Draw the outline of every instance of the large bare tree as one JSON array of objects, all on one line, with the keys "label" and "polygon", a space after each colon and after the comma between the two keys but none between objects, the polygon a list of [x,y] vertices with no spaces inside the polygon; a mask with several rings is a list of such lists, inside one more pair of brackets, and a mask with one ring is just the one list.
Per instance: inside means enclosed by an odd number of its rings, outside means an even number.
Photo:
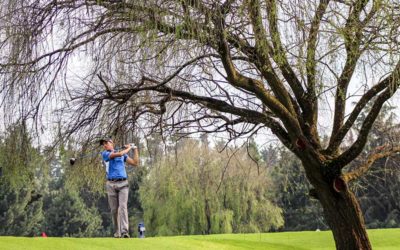
[{"label": "large bare tree", "polygon": [[[18,114],[27,117],[38,117],[43,110],[43,105],[60,96],[66,101],[60,106],[61,118],[68,118],[67,133],[91,133],[97,129],[114,128],[128,129],[139,121],[154,129],[165,131],[172,129],[180,133],[203,132],[228,132],[233,137],[246,136],[267,128],[302,161],[307,177],[314,188],[311,194],[320,201],[327,221],[333,233],[337,249],[371,249],[360,208],[348,184],[366,171],[375,160],[400,151],[396,145],[382,145],[353,171],[347,172],[345,167],[362,152],[369,132],[383,104],[394,95],[400,84],[399,44],[400,4],[398,0],[263,0],[222,1],[200,0],[100,0],[28,1],[21,0],[2,3],[1,40],[1,66],[3,105],[7,114],[7,108],[19,101],[21,108]],[[79,84],[72,82],[68,71],[68,62],[75,61],[77,56],[85,62],[82,67],[90,72]],[[351,145],[344,145],[344,140],[361,112],[365,113],[361,129]],[[328,142],[322,138],[328,136]]]}]

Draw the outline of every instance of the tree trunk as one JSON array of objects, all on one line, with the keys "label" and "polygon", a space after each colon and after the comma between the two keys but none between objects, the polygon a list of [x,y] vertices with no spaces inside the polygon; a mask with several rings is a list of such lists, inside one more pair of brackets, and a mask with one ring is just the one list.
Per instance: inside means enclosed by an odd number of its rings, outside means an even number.
[{"label": "tree trunk", "polygon": [[205,199],[205,211],[206,219],[207,223],[206,234],[211,234],[211,210],[209,204],[209,200],[207,199]]},{"label": "tree trunk", "polygon": [[336,249],[341,250],[367,250],[372,249],[366,230],[363,216],[359,204],[354,195],[346,186],[343,191],[337,192],[331,187],[326,186],[321,188],[317,188],[318,198],[322,204],[326,220],[332,231],[336,245]]}]

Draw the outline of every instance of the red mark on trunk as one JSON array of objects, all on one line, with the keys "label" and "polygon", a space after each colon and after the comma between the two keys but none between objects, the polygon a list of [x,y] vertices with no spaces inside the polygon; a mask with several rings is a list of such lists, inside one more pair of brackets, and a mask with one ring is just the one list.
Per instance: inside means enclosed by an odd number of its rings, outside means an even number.
[{"label": "red mark on trunk", "polygon": [[338,177],[333,180],[333,188],[336,192],[340,193],[338,192],[344,191],[346,187],[346,183],[345,182],[342,178]]},{"label": "red mark on trunk", "polygon": [[306,144],[302,139],[298,138],[296,141],[296,145],[299,149],[303,151],[304,150],[306,149]]}]

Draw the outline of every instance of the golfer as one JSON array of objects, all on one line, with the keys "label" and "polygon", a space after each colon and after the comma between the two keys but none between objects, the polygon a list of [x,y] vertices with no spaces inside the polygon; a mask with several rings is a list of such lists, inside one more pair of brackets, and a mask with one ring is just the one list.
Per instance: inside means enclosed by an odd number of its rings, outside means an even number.
[{"label": "golfer", "polygon": [[139,161],[138,149],[134,145],[134,155],[133,159],[126,154],[132,149],[131,145],[125,145],[123,150],[119,151],[115,151],[113,141],[109,138],[104,138],[99,141],[101,146],[103,146],[104,150],[101,154],[106,168],[106,175],[107,177],[106,188],[109,204],[111,211],[115,234],[114,232],[114,238],[129,238],[129,233],[128,212],[127,208],[129,188],[125,166],[125,162],[136,167]]}]

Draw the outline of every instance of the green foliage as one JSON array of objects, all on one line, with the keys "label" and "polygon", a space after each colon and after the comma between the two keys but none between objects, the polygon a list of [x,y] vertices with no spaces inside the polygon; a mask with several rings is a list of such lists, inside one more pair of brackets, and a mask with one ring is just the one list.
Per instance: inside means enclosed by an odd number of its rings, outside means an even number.
[{"label": "green foliage", "polygon": [[272,176],[275,186],[273,192],[278,205],[283,209],[283,214],[285,222],[283,230],[288,231],[316,230],[317,229],[327,229],[327,226],[324,222],[322,209],[317,201],[309,196],[309,192],[312,187],[307,180],[305,173],[300,161],[290,152],[282,147],[278,152],[274,151],[279,155],[277,165],[273,167]]},{"label": "green foliage", "polygon": [[254,162],[250,160],[245,149],[239,150],[229,159],[226,151],[220,154],[217,150],[209,148],[207,144],[202,144],[198,141],[192,140],[184,140],[175,145],[173,151],[177,154],[167,153],[165,157],[150,169],[148,177],[144,182],[140,191],[142,204],[144,211],[144,217],[149,234],[158,235],[199,234],[241,232],[261,232],[282,226],[283,222],[281,215],[281,210],[271,203],[268,199],[268,185],[269,181],[266,172],[258,174],[257,167]]},{"label": "green foliage", "polygon": [[3,170],[3,174],[0,178],[0,235],[21,235],[28,236],[39,235],[41,228],[41,223],[43,219],[42,209],[43,203],[42,198],[41,182],[36,180],[35,176],[40,174],[38,170],[46,167],[45,161],[38,150],[33,147],[31,139],[24,124],[9,127],[8,131],[0,141],[0,165]]},{"label": "green foliage", "polygon": [[46,202],[49,206],[45,214],[45,225],[46,233],[51,236],[68,236],[81,237],[85,236],[87,237],[94,236],[101,229],[101,219],[96,209],[87,207],[77,192],[71,191],[65,189],[60,192],[56,192],[47,198]]},{"label": "green foliage", "polygon": [[20,188],[33,180],[36,168],[42,163],[43,157],[40,156],[39,150],[34,148],[32,144],[32,140],[24,124],[15,124],[8,127],[7,131],[0,139],[0,152],[2,152],[0,156],[0,165],[2,168],[2,178],[15,188]]},{"label": "green foliage", "polygon": [[225,209],[225,210],[218,211],[212,215],[211,224],[211,232],[216,233],[232,233],[233,229],[232,230],[233,218],[233,212],[234,211]]},{"label": "green foliage", "polygon": [[27,184],[27,188],[13,188],[8,182],[3,179],[0,184],[0,235],[7,235],[30,236],[39,235],[41,231],[41,224],[43,220],[42,208],[43,202],[35,191],[32,184]]},{"label": "green foliage", "polygon": [[[137,234],[137,229],[138,223],[143,222],[143,209],[141,204],[139,190],[144,178],[146,177],[147,172],[145,168],[141,166],[133,172],[128,173],[129,181],[129,190],[128,207],[129,223],[130,221],[129,227],[131,232],[135,235]],[[107,211],[109,209],[107,206]],[[104,225],[104,219],[103,222]]]},{"label": "green foliage", "polygon": [[[63,173],[60,175],[64,177],[63,182],[67,189],[78,191],[82,189],[88,189],[95,196],[97,196],[104,193],[104,189],[105,171],[101,161],[100,153],[101,149],[97,147],[95,148],[90,148],[76,149],[71,145],[75,142],[71,141],[64,145],[60,145],[59,150],[59,155],[56,160],[55,164]],[[78,158],[74,165],[70,165],[69,159],[73,157]]]}]

